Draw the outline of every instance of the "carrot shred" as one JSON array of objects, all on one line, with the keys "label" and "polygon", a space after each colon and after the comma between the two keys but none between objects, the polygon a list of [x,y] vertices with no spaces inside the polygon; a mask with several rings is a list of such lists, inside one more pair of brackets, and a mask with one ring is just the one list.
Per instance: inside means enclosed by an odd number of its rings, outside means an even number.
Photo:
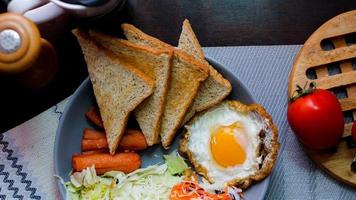
[{"label": "carrot shred", "polygon": [[93,130],[95,129],[85,128],[83,132],[83,139],[88,139],[92,140],[97,139],[106,138],[105,132],[101,131]]},{"label": "carrot shred", "polygon": [[[85,128],[83,132],[83,138],[81,142],[82,150],[82,151],[103,150],[108,149],[108,145],[105,133],[101,131],[93,130],[94,129]],[[138,130],[131,129],[127,129],[122,137],[118,146],[118,149],[122,151],[128,150],[133,151],[138,151],[146,149],[148,146],[145,138],[142,132]]]},{"label": "carrot shred", "polygon": [[101,128],[103,128],[103,122],[99,112],[97,108],[95,107],[91,107],[85,114],[85,115],[89,120],[90,121],[94,124]]},{"label": "carrot shred", "polygon": [[194,181],[185,180],[180,183],[174,186],[171,191],[170,196],[170,200],[180,200],[201,199],[222,200],[231,200],[231,198],[228,193],[216,194],[212,194],[208,192],[203,188],[195,181]]},{"label": "carrot shred", "polygon": [[110,171],[114,170],[121,171],[125,173],[131,172],[139,168],[141,164],[141,160],[140,156],[136,153],[132,152],[123,152],[113,155],[108,154],[110,153],[100,153],[88,154],[72,155],[72,166],[75,171],[81,171],[88,167],[95,166],[95,168],[98,172],[100,174]]}]

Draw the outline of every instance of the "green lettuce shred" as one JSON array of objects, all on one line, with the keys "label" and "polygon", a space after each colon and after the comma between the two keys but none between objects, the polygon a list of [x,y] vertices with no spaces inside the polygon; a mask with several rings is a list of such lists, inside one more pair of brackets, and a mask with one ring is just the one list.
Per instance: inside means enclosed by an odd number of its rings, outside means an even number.
[{"label": "green lettuce shred", "polygon": [[168,167],[168,170],[172,176],[173,175],[182,174],[185,170],[189,168],[188,166],[182,157],[176,152],[172,152],[171,154],[163,156]]}]

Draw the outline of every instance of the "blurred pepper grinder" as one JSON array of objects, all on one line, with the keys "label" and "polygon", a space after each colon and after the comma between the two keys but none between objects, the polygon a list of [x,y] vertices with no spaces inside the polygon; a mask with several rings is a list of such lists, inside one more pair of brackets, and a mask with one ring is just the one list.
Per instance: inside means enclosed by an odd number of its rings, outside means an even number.
[{"label": "blurred pepper grinder", "polygon": [[52,45],[46,40],[42,38],[36,25],[25,17],[21,15],[13,13],[0,14],[0,72],[2,76],[9,77],[26,89],[37,90],[46,86],[53,78],[56,72],[57,72],[58,64],[56,53]]}]

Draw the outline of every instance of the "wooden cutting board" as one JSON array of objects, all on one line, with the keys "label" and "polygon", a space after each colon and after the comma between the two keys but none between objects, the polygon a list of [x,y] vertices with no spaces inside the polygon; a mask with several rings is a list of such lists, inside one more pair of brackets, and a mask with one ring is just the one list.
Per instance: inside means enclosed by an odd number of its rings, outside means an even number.
[{"label": "wooden cutting board", "polygon": [[345,128],[342,140],[336,149],[326,152],[315,151],[306,149],[307,154],[323,169],[334,178],[350,185],[356,187],[356,173],[351,172],[351,164],[353,159],[356,155],[356,148],[348,147],[347,142],[351,133],[352,122],[356,119],[356,10],[339,15],[326,22],[311,35],[300,51],[295,61],[290,75],[289,86],[289,96],[291,96],[296,89],[296,85],[304,85],[308,82],[315,81],[318,88],[326,89],[335,93],[339,100],[345,117]]}]

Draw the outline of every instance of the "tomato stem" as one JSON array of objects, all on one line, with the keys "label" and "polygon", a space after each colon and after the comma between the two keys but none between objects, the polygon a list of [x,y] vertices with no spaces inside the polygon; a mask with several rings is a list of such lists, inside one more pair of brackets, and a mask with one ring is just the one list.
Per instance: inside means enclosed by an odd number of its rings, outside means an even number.
[{"label": "tomato stem", "polygon": [[[316,88],[316,83],[313,81],[312,83],[311,81],[308,88],[306,88],[307,84],[307,81],[306,83],[303,87],[303,89],[300,85],[296,85],[297,89],[296,90],[290,98],[289,101],[292,102],[299,98],[307,95],[313,92]],[[294,95],[294,93],[296,92],[298,94]]]}]

